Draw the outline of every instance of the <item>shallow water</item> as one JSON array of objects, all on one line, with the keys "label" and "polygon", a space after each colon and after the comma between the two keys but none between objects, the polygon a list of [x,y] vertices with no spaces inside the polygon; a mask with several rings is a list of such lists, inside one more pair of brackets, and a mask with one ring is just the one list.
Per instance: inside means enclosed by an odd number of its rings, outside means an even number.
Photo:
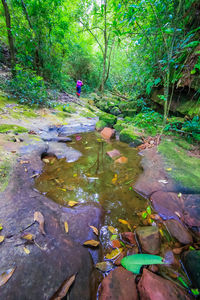
[{"label": "shallow water", "polygon": [[[137,213],[145,209],[147,205],[146,200],[136,193],[132,188],[132,186],[142,171],[140,164],[141,159],[136,149],[130,147],[126,144],[115,140],[109,143],[104,141],[97,132],[90,132],[72,136],[74,142],[66,144],[81,152],[82,156],[75,162],[67,162],[63,159],[59,160],[50,160],[50,163],[45,164],[43,173],[36,179],[36,188],[50,198],[60,204],[65,206],[70,201],[76,201],[81,203],[94,202],[100,203],[106,212],[105,225],[111,225],[120,229],[128,229],[119,223],[118,219],[125,219],[132,225],[137,225],[140,221]],[[105,153],[114,149],[119,150],[121,154],[127,158],[129,162],[122,164],[116,163]]]}]

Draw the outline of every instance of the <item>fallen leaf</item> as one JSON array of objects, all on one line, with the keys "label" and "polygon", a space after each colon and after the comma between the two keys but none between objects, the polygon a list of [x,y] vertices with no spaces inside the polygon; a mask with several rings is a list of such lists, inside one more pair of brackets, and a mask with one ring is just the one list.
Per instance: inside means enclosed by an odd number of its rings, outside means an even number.
[{"label": "fallen leaf", "polygon": [[119,222],[123,224],[128,225],[130,223],[127,221],[122,219],[118,219]]},{"label": "fallen leaf", "polygon": [[98,236],[99,233],[97,228],[91,225],[90,227],[97,236]]},{"label": "fallen leaf", "polygon": [[113,264],[112,263],[108,261],[103,261],[105,262],[100,262],[95,265],[96,268],[103,272],[107,272],[111,270],[113,268]]},{"label": "fallen leaf", "polygon": [[30,233],[24,233],[21,237],[21,238],[29,241],[33,241],[34,240],[34,236]]},{"label": "fallen leaf", "polygon": [[30,250],[28,248],[24,247],[23,249],[26,254],[30,254]]},{"label": "fallen leaf", "polygon": [[0,226],[0,232],[3,228],[3,225],[1,223]]},{"label": "fallen leaf", "polygon": [[31,161],[25,161],[21,160],[20,163],[21,164],[27,164]]},{"label": "fallen leaf", "polygon": [[115,184],[118,178],[117,174],[114,174],[114,177],[112,179],[112,183]]},{"label": "fallen leaf", "polygon": [[166,168],[167,171],[172,171],[172,168]]},{"label": "fallen leaf", "polygon": [[23,169],[25,170],[25,172],[29,171],[26,169],[28,168]]},{"label": "fallen leaf", "polygon": [[65,221],[64,224],[65,228],[65,232],[68,233],[69,229],[67,221]]},{"label": "fallen leaf", "polygon": [[168,181],[166,180],[158,180],[159,183],[168,184]]},{"label": "fallen leaf", "polygon": [[33,175],[29,178],[34,178],[40,175],[41,174],[37,173]]},{"label": "fallen leaf", "polygon": [[179,193],[178,196],[180,199],[182,197],[182,193]]},{"label": "fallen leaf", "polygon": [[13,274],[16,268],[15,266],[15,268],[11,268],[0,274],[0,286],[3,286],[10,278]]},{"label": "fallen leaf", "polygon": [[44,159],[46,158],[42,159],[43,162],[48,164],[50,162],[49,159]]},{"label": "fallen leaf", "polygon": [[110,242],[112,248],[120,248],[121,246],[121,244],[119,240],[116,239]]},{"label": "fallen leaf", "polygon": [[80,202],[74,201],[69,201],[68,204],[71,208],[72,207],[78,204]]},{"label": "fallen leaf", "polygon": [[73,177],[77,177],[77,174],[73,174]]},{"label": "fallen leaf", "polygon": [[121,253],[123,249],[124,248],[118,248],[116,249],[111,251],[111,253],[109,253],[104,257],[107,259],[114,259],[121,254]]},{"label": "fallen leaf", "polygon": [[72,191],[76,188],[73,186],[66,186],[66,188],[68,191]]},{"label": "fallen leaf", "polygon": [[123,156],[121,157],[116,160],[115,159],[115,163],[117,163],[124,164],[128,162],[128,158],[127,158]]},{"label": "fallen leaf", "polygon": [[115,234],[111,236],[110,241],[116,240],[118,237],[119,236]]},{"label": "fallen leaf", "polygon": [[0,236],[0,244],[4,241],[5,237],[6,236]]},{"label": "fallen leaf", "polygon": [[88,246],[96,247],[101,243],[99,241],[93,240],[90,240],[86,241],[82,244]]},{"label": "fallen leaf", "polygon": [[113,234],[114,234],[118,233],[116,228],[115,228],[112,226],[108,226],[108,230]]},{"label": "fallen leaf", "polygon": [[39,223],[39,227],[40,231],[43,235],[45,235],[44,226],[44,217],[41,212],[37,211],[35,212],[34,213],[34,221],[37,221]]},{"label": "fallen leaf", "polygon": [[73,275],[66,280],[64,282],[60,287],[58,290],[51,299],[52,300],[60,300],[64,298],[67,294],[70,288],[74,282],[76,277],[76,274]]},{"label": "fallen leaf", "polygon": [[88,150],[92,148],[93,147],[85,147],[86,150]]}]

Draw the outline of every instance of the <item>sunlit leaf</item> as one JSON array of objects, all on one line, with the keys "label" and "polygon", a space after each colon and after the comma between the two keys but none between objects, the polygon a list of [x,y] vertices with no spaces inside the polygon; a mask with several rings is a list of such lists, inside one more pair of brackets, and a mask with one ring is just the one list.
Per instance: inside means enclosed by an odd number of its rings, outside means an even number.
[{"label": "sunlit leaf", "polygon": [[3,225],[1,223],[0,226],[0,232],[3,228]]},{"label": "sunlit leaf", "polygon": [[33,241],[34,240],[34,236],[30,233],[23,233],[21,237],[21,238],[29,241]]},{"label": "sunlit leaf", "polygon": [[113,234],[116,234],[117,233],[117,229],[112,226],[108,226],[108,230]]},{"label": "sunlit leaf", "polygon": [[46,158],[42,159],[43,162],[47,164],[50,162],[49,159],[44,159]]},{"label": "sunlit leaf", "polygon": [[30,254],[30,250],[28,248],[24,247],[23,249],[26,254]]},{"label": "sunlit leaf", "polygon": [[41,212],[37,211],[35,212],[34,213],[34,221],[38,222],[39,223],[39,227],[40,231],[43,235],[45,235],[44,226],[44,217]]},{"label": "sunlit leaf", "polygon": [[191,289],[192,292],[194,296],[196,296],[200,295],[200,293],[198,289]]},{"label": "sunlit leaf", "polygon": [[99,233],[97,228],[91,225],[90,227],[97,236],[98,236]]},{"label": "sunlit leaf", "polygon": [[78,175],[77,174],[73,174],[73,177],[77,177]]},{"label": "sunlit leaf", "polygon": [[129,271],[134,272],[132,273],[139,274],[140,272],[140,270],[143,265],[162,264],[164,264],[163,258],[159,256],[155,255],[145,254],[135,254],[133,255],[127,256],[122,259],[121,261],[121,265]]},{"label": "sunlit leaf", "polygon": [[67,221],[64,222],[65,232],[68,233],[69,229]]},{"label": "sunlit leaf", "polygon": [[184,287],[189,288],[189,287],[185,281],[184,281],[182,277],[179,276],[177,279],[179,280]]},{"label": "sunlit leaf", "polygon": [[68,204],[71,208],[72,207],[78,204],[80,202],[74,201],[69,201]]},{"label": "sunlit leaf", "polygon": [[167,171],[172,171],[172,168],[166,168]]},{"label": "sunlit leaf", "polygon": [[4,241],[5,237],[6,236],[0,236],[0,244]]},{"label": "sunlit leaf", "polygon": [[114,259],[121,254],[121,253],[123,249],[124,248],[118,248],[113,250],[112,249],[111,253],[106,254],[105,258],[108,259]]},{"label": "sunlit leaf", "polygon": [[113,266],[113,265],[112,263],[108,261],[103,261],[105,262],[100,262],[95,265],[96,268],[103,272],[107,272],[111,270],[112,270]]},{"label": "sunlit leaf", "polygon": [[14,272],[16,268],[11,268],[7,270],[6,271],[0,274],[0,287],[2,286],[10,279]]},{"label": "sunlit leaf", "polygon": [[142,211],[142,218],[145,219],[146,219],[148,214],[147,213],[145,210],[143,213]]},{"label": "sunlit leaf", "polygon": [[96,247],[101,243],[99,241],[93,240],[87,240],[89,241],[85,241],[83,245],[88,246]]},{"label": "sunlit leaf", "polygon": [[179,193],[178,196],[180,199],[182,197],[182,193]]},{"label": "sunlit leaf", "polygon": [[60,300],[64,298],[67,294],[70,288],[74,282],[76,277],[76,274],[73,275],[66,280],[62,284],[58,290],[54,295],[55,296],[51,297],[51,300]]},{"label": "sunlit leaf", "polygon": [[151,215],[151,207],[149,205],[146,210],[149,215]]},{"label": "sunlit leaf", "polygon": [[115,234],[111,236],[110,241],[116,240],[118,237],[119,236]]}]

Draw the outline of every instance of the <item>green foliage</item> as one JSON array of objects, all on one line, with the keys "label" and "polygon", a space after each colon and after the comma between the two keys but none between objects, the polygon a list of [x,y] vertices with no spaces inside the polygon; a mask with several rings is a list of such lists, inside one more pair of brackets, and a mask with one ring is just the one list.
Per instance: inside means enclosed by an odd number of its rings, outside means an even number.
[{"label": "green foliage", "polygon": [[0,124],[0,133],[8,133],[6,132],[21,133],[27,132],[29,131],[25,128],[21,126],[16,125],[4,124]]},{"label": "green foliage", "polygon": [[104,121],[107,127],[112,127],[116,124],[117,120],[117,117],[110,114],[102,113],[101,113],[99,117],[100,122],[101,121]]},{"label": "green foliage", "polygon": [[127,128],[123,129],[120,133],[120,141],[127,143],[129,143],[133,142],[137,144],[138,145],[142,144],[141,143],[141,140],[139,136],[136,135],[133,129],[134,128]]},{"label": "green foliage", "polygon": [[102,121],[104,120],[99,120],[96,124],[96,129],[99,131],[103,130],[104,127],[106,127],[106,122]]},{"label": "green foliage", "polygon": [[123,129],[128,127],[128,124],[123,120],[117,120],[117,122],[114,126],[114,129],[120,132],[122,129],[123,131]]}]

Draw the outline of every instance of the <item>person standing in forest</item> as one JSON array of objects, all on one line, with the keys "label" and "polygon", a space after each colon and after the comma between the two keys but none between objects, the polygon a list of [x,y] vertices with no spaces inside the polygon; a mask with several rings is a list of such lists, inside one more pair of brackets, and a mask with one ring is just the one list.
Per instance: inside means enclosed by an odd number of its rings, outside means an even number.
[{"label": "person standing in forest", "polygon": [[76,93],[78,98],[79,98],[81,93],[81,89],[83,85],[83,82],[80,80],[78,80],[76,85],[76,89],[77,93]]}]

